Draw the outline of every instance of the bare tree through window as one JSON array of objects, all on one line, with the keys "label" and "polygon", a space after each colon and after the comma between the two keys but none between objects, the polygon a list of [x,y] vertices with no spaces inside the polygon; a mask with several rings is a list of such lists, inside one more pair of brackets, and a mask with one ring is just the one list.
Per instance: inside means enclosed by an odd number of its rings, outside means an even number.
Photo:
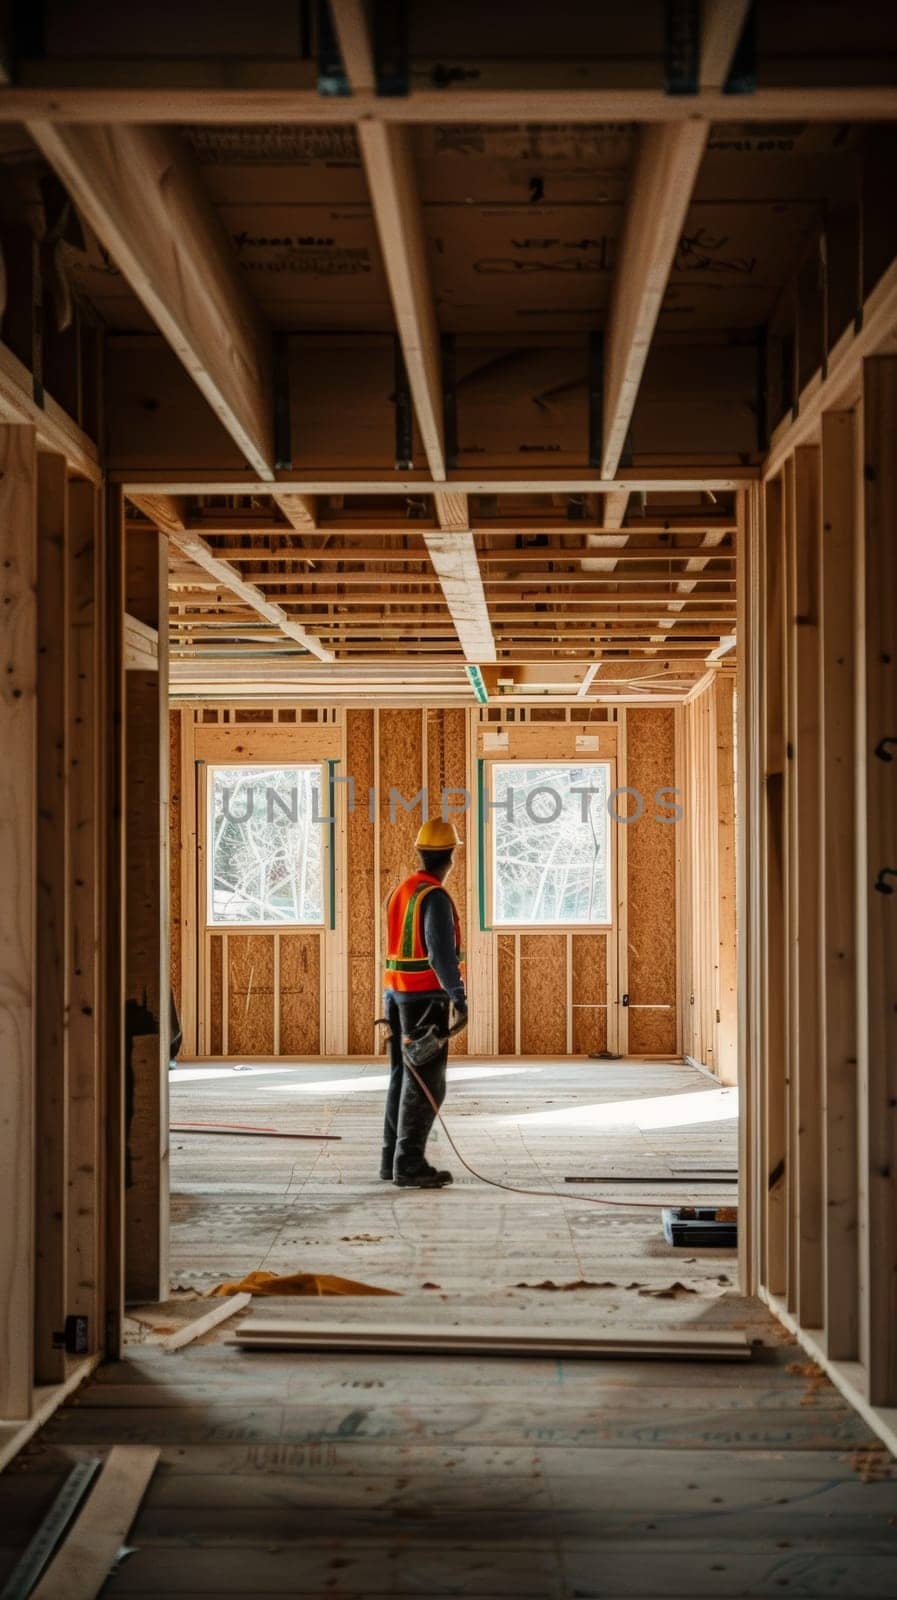
[{"label": "bare tree through window", "polygon": [[610,822],[609,817],[610,765],[604,761],[579,765],[503,763],[493,764],[492,823],[493,865],[493,922],[498,925],[598,925],[610,923]]},{"label": "bare tree through window", "polygon": [[320,818],[327,815],[327,802],[321,798],[322,771],[319,765],[270,768],[246,767],[211,768],[209,788],[208,907],[211,924],[320,924],[323,920],[323,827]]}]

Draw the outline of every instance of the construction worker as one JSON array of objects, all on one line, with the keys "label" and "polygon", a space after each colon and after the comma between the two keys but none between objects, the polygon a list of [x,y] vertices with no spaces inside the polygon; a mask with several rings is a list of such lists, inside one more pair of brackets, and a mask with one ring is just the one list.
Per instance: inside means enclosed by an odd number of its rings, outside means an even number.
[{"label": "construction worker", "polygon": [[[424,821],[415,841],[420,866],[391,893],[387,905],[387,955],[384,982],[385,1017],[389,1026],[390,1076],[387,1096],[380,1177],[401,1187],[438,1188],[452,1182],[452,1173],[434,1168],[425,1160],[425,1148],[438,1108],[445,1097],[449,1031],[458,1032],[467,1022],[467,1001],[463,974],[460,920],[444,883],[452,869],[455,848],[461,843],[453,825],[445,820]],[[413,1056],[418,1063],[413,1071],[408,1063]]]}]

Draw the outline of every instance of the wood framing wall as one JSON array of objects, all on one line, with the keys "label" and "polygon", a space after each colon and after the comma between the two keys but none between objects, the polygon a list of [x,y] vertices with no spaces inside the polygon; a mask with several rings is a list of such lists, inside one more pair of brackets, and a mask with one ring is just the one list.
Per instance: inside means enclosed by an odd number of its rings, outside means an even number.
[{"label": "wood framing wall", "polygon": [[746,680],[751,702],[746,728],[749,811],[757,818],[756,838],[744,847],[755,852],[756,882],[747,884],[754,971],[743,972],[743,1019],[748,1041],[746,1112],[751,1128],[747,1182],[755,1197],[748,1272],[855,1402],[874,1408],[897,1406],[897,973],[897,463],[897,358],[891,341],[856,367],[856,383],[820,394],[813,413],[783,442],[758,498],[747,562],[755,578],[745,591],[746,622],[757,651]]},{"label": "wood framing wall", "polygon": [[[463,924],[472,1012],[471,1030],[452,1049],[478,1055],[678,1054],[681,1047],[677,918],[682,882],[678,858],[685,821],[675,824],[672,791],[678,784],[676,709],[669,707],[592,709],[588,723],[576,707],[535,707],[526,712],[432,707],[316,708],[281,706],[182,706],[170,712],[172,983],[184,1033],[183,1055],[367,1055],[381,1047],[372,1025],[381,1008],[382,909],[391,887],[411,868],[426,787],[430,814],[438,816],[443,789],[464,845],[450,884]],[[611,929],[493,930],[478,851],[488,851],[488,823],[478,824],[479,788],[494,755],[503,760],[612,760],[615,788],[638,790],[645,812],[635,820],[636,799],[621,795],[611,825],[613,922]],[[205,895],[205,823],[208,765],[317,761],[348,781],[333,785],[333,827],[325,826],[325,910],[322,928],[218,928],[207,924]]]},{"label": "wood framing wall", "polygon": [[4,887],[0,900],[0,1056],[3,1062],[3,1114],[0,1118],[0,1209],[5,1221],[0,1246],[0,1418],[23,1420],[33,1415],[40,1385],[66,1385],[80,1358],[92,1359],[104,1346],[110,1288],[106,1267],[106,1183],[103,1150],[109,1083],[114,1074],[104,1027],[102,954],[109,932],[103,895],[109,835],[106,790],[110,753],[105,661],[114,663],[115,645],[106,628],[108,569],[104,557],[105,528],[97,485],[72,474],[64,455],[38,451],[31,426],[0,427],[0,540],[4,573],[4,661],[0,707],[0,850]]},{"label": "wood framing wall", "polygon": [[737,1081],[737,1022],[734,720],[735,716],[734,673],[720,672],[681,708],[679,715],[680,762],[684,815],[678,834],[680,849],[680,878],[681,995],[684,1053],[709,1068],[727,1085]]}]

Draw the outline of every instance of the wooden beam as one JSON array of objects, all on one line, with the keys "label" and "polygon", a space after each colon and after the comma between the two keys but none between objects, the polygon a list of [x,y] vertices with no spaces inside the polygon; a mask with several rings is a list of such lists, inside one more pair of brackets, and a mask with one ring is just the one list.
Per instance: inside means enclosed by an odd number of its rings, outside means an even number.
[{"label": "wooden beam", "polygon": [[[426,529],[419,536],[422,543],[413,547],[384,549],[374,545],[310,545],[301,549],[287,547],[269,548],[259,545],[222,546],[219,553],[231,563],[249,562],[273,567],[271,571],[260,575],[273,582],[281,581],[276,566],[288,566],[297,562],[370,564],[372,568],[426,561],[426,537],[433,529]],[[493,565],[547,567],[565,563],[590,570],[597,564],[584,559],[584,552],[591,547],[591,541],[621,537],[597,534],[589,536],[589,544],[572,546],[558,545],[528,549],[477,546],[478,560]],[[735,564],[735,551],[730,548],[719,551],[717,557],[701,557],[692,553],[698,546],[688,548],[661,541],[643,545],[628,545],[615,560],[615,565],[644,561],[662,562],[667,568],[674,562],[687,563],[685,571],[701,571],[714,559]],[[691,588],[683,581],[684,593]],[[206,540],[213,536],[201,533]],[[472,531],[455,528],[450,531]]]},{"label": "wooden beam", "polygon": [[822,418],[822,559],[821,624],[822,654],[822,769],[823,823],[819,869],[823,898],[823,945],[819,981],[824,995],[825,1167],[825,1325],[828,1355],[837,1360],[856,1360],[860,1353],[857,1213],[858,1165],[856,888],[856,792],[855,749],[856,623],[857,489],[858,459],[856,418],[852,412],[828,412]]},{"label": "wooden beam", "polygon": [[719,90],[724,88],[732,65],[733,57],[750,10],[751,0],[701,0],[701,40],[698,79],[700,89]]},{"label": "wooden beam", "polygon": [[366,7],[363,0],[329,0],[333,23],[337,37],[344,70],[353,95],[373,93],[375,87],[376,75]]},{"label": "wooden beam", "polygon": [[634,174],[629,187],[630,198],[613,283],[605,349],[604,394],[604,431],[601,478],[614,478],[627,437],[647,356],[708,135],[708,128],[697,121],[642,128]]},{"label": "wooden beam", "polygon": [[360,122],[357,132],[417,423],[431,477],[438,483],[446,479],[443,439],[442,388],[439,334],[430,280],[427,247],[415,177],[409,134],[404,128],[371,122]]},{"label": "wooden beam", "polygon": [[144,125],[69,125],[33,120],[27,130],[86,219],[251,466],[263,480],[273,479],[273,398],[270,335],[242,277],[222,225],[198,178],[189,149],[175,131]]},{"label": "wooden beam", "polygon": [[[734,490],[761,477],[760,466],[693,459],[685,463],[670,461],[619,471],[610,481],[576,465],[564,471],[556,467],[484,468],[476,473],[454,472],[450,481],[435,479],[423,469],[400,472],[390,469],[343,469],[325,477],[306,471],[277,474],[277,488],[321,496],[432,496],[448,488],[455,492],[496,496],[521,494],[564,495],[642,490],[651,494]],[[125,484],[129,499],[148,494],[254,496],[271,495],[271,481],[232,469],[148,467],[142,465],[110,469],[109,481]]]},{"label": "wooden beam", "polygon": [[213,577],[222,586],[237,596],[253,611],[279,627],[285,636],[301,644],[312,654],[325,662],[333,657],[320,640],[305,630],[300,623],[291,620],[278,604],[268,599],[257,586],[244,580],[238,571],[225,560],[217,556],[199,535],[184,530],[180,504],[176,498],[168,495],[146,495],[130,494],[128,498],[160,528],[167,532],[172,543],[185,555]]},{"label": "wooden beam", "polygon": [[448,490],[434,495],[436,511],[440,527],[444,530],[471,530],[468,495],[462,492]]},{"label": "wooden beam", "polygon": [[848,407],[856,402],[862,392],[864,360],[875,354],[897,325],[897,261],[893,261],[862,305],[862,318],[853,321],[828,354],[825,377],[816,372],[799,395],[797,405],[774,431],[763,474],[769,475],[779,470],[783,462],[798,444],[815,439],[824,410]]},{"label": "wooden beam", "polygon": [[[285,60],[203,62],[193,82],[184,85],[184,62],[140,60],[121,67],[103,58],[73,61],[46,60],[27,62],[28,81],[0,89],[0,123],[133,124],[136,118],[151,125],[294,125],[329,126],[371,120],[411,124],[564,124],[701,122],[708,125],[732,120],[732,97],[716,89],[706,89],[693,96],[670,96],[661,86],[657,60],[658,86],[607,85],[608,60],[587,63],[580,59],[478,64],[473,84],[440,85],[435,77],[444,60],[416,60],[416,77],[422,86],[407,96],[386,97],[364,90],[343,98],[320,96],[304,61],[291,70]],[[897,119],[897,91],[891,83],[786,83],[764,86],[738,100],[739,122],[877,122]]]},{"label": "wooden beam", "polygon": [[124,619],[124,660],[125,670],[158,671],[159,638],[158,630],[143,623],[127,613]]},{"label": "wooden beam", "polygon": [[139,510],[161,531],[168,534],[184,531],[186,523],[186,501],[181,497],[172,494],[143,492],[139,494],[128,493],[128,500]]},{"label": "wooden beam", "polygon": [[278,491],[271,496],[273,502],[281,511],[295,530],[304,533],[314,532],[317,527],[317,501],[315,496],[296,493],[291,493]]},{"label": "wooden beam", "polygon": [[869,1217],[865,1238],[868,1321],[869,1401],[876,1406],[897,1406],[897,1318],[895,1314],[895,1284],[897,1280],[897,758],[897,624],[894,601],[897,590],[897,464],[893,447],[897,424],[897,356],[882,356],[866,362],[863,405],[865,510],[863,618],[865,625],[864,697],[860,775],[864,824],[859,855],[862,927],[859,949],[868,984],[861,1062],[865,1072],[867,1125],[863,1180]]},{"label": "wooden beam", "polygon": [[34,1253],[34,1091],[36,900],[37,608],[36,465],[34,432],[30,427],[0,426],[0,555],[6,604],[2,607],[3,670],[0,697],[0,861],[4,885],[0,900],[0,1059],[3,1063],[3,1097],[0,1118],[0,1304],[0,1416],[12,1420],[28,1419],[32,1408]]}]

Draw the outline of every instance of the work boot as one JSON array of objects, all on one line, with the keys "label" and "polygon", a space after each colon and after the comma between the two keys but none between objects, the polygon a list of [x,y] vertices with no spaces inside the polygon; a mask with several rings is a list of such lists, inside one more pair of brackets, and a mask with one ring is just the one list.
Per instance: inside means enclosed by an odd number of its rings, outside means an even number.
[{"label": "work boot", "polygon": [[382,1150],[379,1177],[383,1181],[392,1181],[393,1177],[394,1161],[394,1149],[384,1145]]},{"label": "work boot", "polygon": [[453,1179],[451,1172],[444,1170],[439,1170],[424,1162],[423,1165],[406,1172],[397,1172],[394,1178],[394,1182],[397,1187],[413,1187],[430,1189],[443,1187],[452,1183]]}]

